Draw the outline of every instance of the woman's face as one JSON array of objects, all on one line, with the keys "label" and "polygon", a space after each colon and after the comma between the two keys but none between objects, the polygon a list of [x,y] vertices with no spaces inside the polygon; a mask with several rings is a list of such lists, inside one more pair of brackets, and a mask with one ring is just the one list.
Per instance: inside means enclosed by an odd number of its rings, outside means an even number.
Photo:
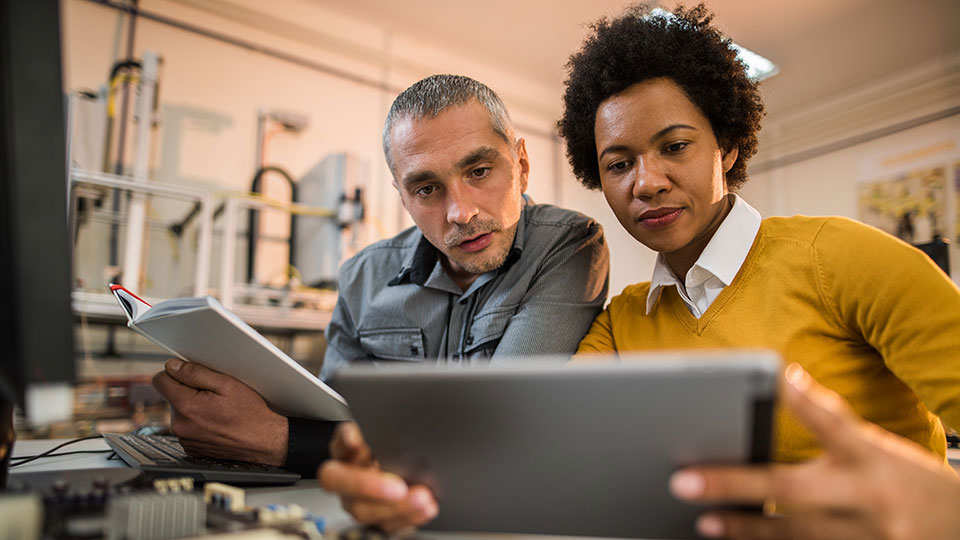
[{"label": "woman's face", "polygon": [[602,102],[598,108],[595,121],[595,138],[601,183],[606,200],[622,225],[633,237],[646,246],[663,254],[674,271],[681,278],[697,259],[730,208],[724,173],[732,167],[738,157],[736,148],[724,153],[720,147],[707,118],[674,81],[667,78],[657,78],[638,83]]}]

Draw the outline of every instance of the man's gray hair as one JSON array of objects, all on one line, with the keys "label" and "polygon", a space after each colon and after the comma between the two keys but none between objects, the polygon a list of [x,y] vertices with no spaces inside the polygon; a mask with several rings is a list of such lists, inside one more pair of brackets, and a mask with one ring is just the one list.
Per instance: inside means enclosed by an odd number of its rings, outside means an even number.
[{"label": "man's gray hair", "polygon": [[510,146],[512,153],[515,134],[509,115],[503,103],[494,91],[479,81],[461,75],[439,74],[422,79],[405,90],[394,100],[387,117],[382,134],[383,151],[389,168],[393,171],[393,164],[391,152],[391,133],[393,125],[402,118],[409,116],[414,118],[435,117],[448,108],[465,104],[474,99],[488,110],[492,127]]}]

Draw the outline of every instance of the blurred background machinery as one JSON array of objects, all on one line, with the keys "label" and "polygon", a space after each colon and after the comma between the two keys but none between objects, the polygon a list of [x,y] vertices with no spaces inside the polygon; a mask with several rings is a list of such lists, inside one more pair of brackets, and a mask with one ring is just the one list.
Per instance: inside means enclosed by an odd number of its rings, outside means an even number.
[{"label": "blurred background machinery", "polygon": [[152,159],[162,138],[163,120],[160,94],[164,62],[160,54],[146,50],[140,59],[129,56],[113,65],[102,88],[73,91],[67,97],[69,192],[67,213],[73,250],[72,308],[76,317],[79,384],[75,396],[76,422],[62,426],[19,426],[25,435],[68,436],[109,428],[118,432],[142,423],[167,421],[166,406],[151,389],[148,376],[162,367],[168,353],[125,328],[125,319],[106,287],[116,281],[150,301],[182,296],[212,295],[314,373],[319,372],[325,347],[322,333],[328,323],[336,300],[337,269],[340,263],[364,245],[364,191],[368,185],[369,163],[347,153],[327,155],[299,179],[283,166],[268,159],[268,150],[286,135],[295,137],[312,127],[308,116],[287,110],[258,110],[252,175],[248,190],[225,191],[220,187],[158,180]]}]

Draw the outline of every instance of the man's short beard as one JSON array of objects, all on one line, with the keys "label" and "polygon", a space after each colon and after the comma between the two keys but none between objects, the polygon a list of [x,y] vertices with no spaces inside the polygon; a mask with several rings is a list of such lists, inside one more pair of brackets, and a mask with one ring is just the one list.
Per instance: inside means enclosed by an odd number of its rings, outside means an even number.
[{"label": "man's short beard", "polygon": [[[487,257],[477,260],[467,259],[469,260],[454,260],[460,268],[474,275],[480,275],[497,269],[503,265],[513,244],[513,236],[511,233],[510,241],[503,244],[492,243],[487,249],[492,250]],[[455,230],[444,237],[443,242],[449,248],[455,248],[465,240],[484,234],[488,234],[503,231],[502,227],[495,219],[486,219],[484,220],[475,220],[464,226],[458,226]]]},{"label": "man's short beard", "polygon": [[449,248],[456,247],[467,239],[484,234],[495,232],[502,230],[500,225],[495,219],[477,219],[471,221],[466,225],[457,225],[453,231],[445,235],[443,239],[444,245]]},{"label": "man's short beard", "polygon": [[511,245],[507,244],[499,253],[491,254],[491,258],[485,260],[473,261],[456,261],[459,267],[469,273],[475,275],[480,275],[500,268],[505,262],[510,250]]}]

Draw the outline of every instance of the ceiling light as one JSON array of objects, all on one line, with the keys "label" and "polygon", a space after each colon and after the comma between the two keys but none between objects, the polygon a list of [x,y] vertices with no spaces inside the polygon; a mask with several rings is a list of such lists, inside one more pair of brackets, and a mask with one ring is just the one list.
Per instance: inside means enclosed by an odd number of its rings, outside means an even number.
[{"label": "ceiling light", "polygon": [[747,76],[757,81],[761,81],[775,75],[779,72],[779,67],[768,59],[750,50],[736,44],[732,42],[732,47],[736,50],[741,61],[747,65]]},{"label": "ceiling light", "polygon": [[[756,81],[761,81],[776,75],[779,71],[779,67],[768,59],[750,50],[735,43],[730,44],[737,53],[738,57],[747,67],[747,76]],[[673,19],[674,15],[670,12],[658,7],[650,11],[650,17],[662,17],[669,20]]]}]

